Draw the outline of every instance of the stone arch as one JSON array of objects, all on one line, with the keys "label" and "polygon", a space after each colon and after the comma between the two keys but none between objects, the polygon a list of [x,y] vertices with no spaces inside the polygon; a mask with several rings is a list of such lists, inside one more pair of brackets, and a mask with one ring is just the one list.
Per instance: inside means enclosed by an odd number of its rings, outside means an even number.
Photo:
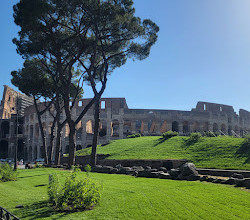
[{"label": "stone arch", "polygon": [[142,121],[140,120],[136,120],[135,125],[136,133],[141,133],[142,131]]},{"label": "stone arch", "polygon": [[230,124],[228,127],[228,135],[232,136],[232,126]]},{"label": "stone arch", "polygon": [[4,159],[8,158],[8,142],[4,140],[3,140],[1,141],[0,142],[0,159]]},{"label": "stone arch", "polygon": [[164,120],[161,125],[160,132],[163,133],[167,132],[168,128],[168,125],[166,120]]},{"label": "stone arch", "polygon": [[204,122],[203,125],[203,131],[205,132],[209,131],[209,123],[208,122]]},{"label": "stone arch", "polygon": [[39,126],[37,122],[35,125],[35,137],[38,138],[39,136]]},{"label": "stone arch", "polygon": [[214,123],[213,126],[213,132],[218,132],[219,130],[218,124],[216,123]]},{"label": "stone arch", "polygon": [[221,130],[223,134],[227,134],[226,124],[225,126],[225,124],[221,124]]},{"label": "stone arch", "polygon": [[47,131],[46,123],[44,121],[42,124],[44,135],[46,135]]},{"label": "stone arch", "polygon": [[188,121],[184,121],[183,124],[183,132],[184,134],[188,134],[190,131],[189,126],[189,122]]},{"label": "stone arch", "polygon": [[34,129],[32,124],[31,126],[30,124],[29,132],[30,138],[33,138],[33,129]]},{"label": "stone arch", "polygon": [[124,133],[127,137],[127,135],[131,135],[132,134],[131,129],[131,121],[129,120],[124,120],[123,134]]},{"label": "stone arch", "polygon": [[33,154],[34,152],[33,157],[34,160],[38,159],[37,156],[37,146],[35,144],[34,149]]},{"label": "stone arch", "polygon": [[18,160],[23,159],[24,159],[24,155],[25,157],[24,152],[25,154],[24,149],[24,141],[21,139],[19,140],[18,141],[17,156]]},{"label": "stone arch", "polygon": [[53,123],[51,120],[48,125],[48,134],[51,135],[51,130]]},{"label": "stone arch", "polygon": [[82,129],[83,131],[82,126],[82,121],[79,121],[75,128],[76,130],[76,139],[79,140],[82,138]]},{"label": "stone arch", "polygon": [[149,131],[149,133],[153,134],[156,133],[156,122],[154,121],[152,121]]},{"label": "stone arch", "polygon": [[28,160],[32,161],[33,157],[32,159],[32,155],[33,151],[32,146],[29,146],[28,151]]},{"label": "stone arch", "polygon": [[80,145],[76,145],[76,151],[83,149],[82,148],[82,146]]},{"label": "stone arch", "polygon": [[86,123],[86,133],[89,134],[93,134],[93,124],[92,120],[88,120]]},{"label": "stone arch", "polygon": [[65,137],[68,137],[70,132],[69,124],[67,122],[65,125]]},{"label": "stone arch", "polygon": [[193,125],[193,130],[192,128],[193,132],[200,132],[200,126],[199,122],[195,121]]},{"label": "stone arch", "polygon": [[173,121],[172,124],[172,131],[179,132],[179,123],[177,121]]},{"label": "stone arch", "polygon": [[105,137],[107,134],[107,122],[105,121],[100,121],[99,128],[99,136],[101,137]]},{"label": "stone arch", "polygon": [[8,121],[3,121],[1,125],[2,137],[2,138],[6,138],[6,134],[7,136],[9,134],[9,130],[10,126]]},{"label": "stone arch", "polygon": [[116,120],[112,120],[111,125],[111,136],[114,137],[119,137],[119,121],[115,119]]},{"label": "stone arch", "polygon": [[239,130],[240,131],[238,126],[236,124],[235,129],[236,130],[234,130],[236,134],[239,134]]}]

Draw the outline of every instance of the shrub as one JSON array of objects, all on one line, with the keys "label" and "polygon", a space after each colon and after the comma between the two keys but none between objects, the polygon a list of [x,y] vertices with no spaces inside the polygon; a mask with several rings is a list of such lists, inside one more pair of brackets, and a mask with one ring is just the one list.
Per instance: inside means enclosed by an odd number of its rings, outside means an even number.
[{"label": "shrub", "polygon": [[175,136],[178,136],[178,132],[170,131],[168,131],[164,133],[163,134],[162,136],[164,137],[162,138],[166,140],[171,138]]},{"label": "shrub", "polygon": [[204,134],[205,137],[215,137],[216,135],[215,136],[214,132],[209,131],[205,131]]},{"label": "shrub", "polygon": [[189,137],[189,141],[194,143],[198,141],[200,139],[201,135],[201,134],[197,132],[198,133],[191,133]]},{"label": "shrub", "polygon": [[91,179],[89,178],[85,178],[81,180],[78,179],[77,176],[78,171],[74,171],[67,177],[65,183],[62,188],[59,183],[58,178],[55,174],[49,175],[49,182],[48,191],[49,201],[58,209],[64,211],[69,210],[73,211],[78,210],[84,210],[89,208],[93,206],[99,202],[100,198],[100,186]]},{"label": "shrub", "polygon": [[137,133],[137,134],[128,135],[127,138],[134,138],[141,137],[141,134]]},{"label": "shrub", "polygon": [[4,182],[11,181],[16,181],[17,177],[17,173],[18,175],[17,171],[14,171],[12,167],[7,163],[3,163],[5,164],[1,164],[0,167],[0,181]]}]

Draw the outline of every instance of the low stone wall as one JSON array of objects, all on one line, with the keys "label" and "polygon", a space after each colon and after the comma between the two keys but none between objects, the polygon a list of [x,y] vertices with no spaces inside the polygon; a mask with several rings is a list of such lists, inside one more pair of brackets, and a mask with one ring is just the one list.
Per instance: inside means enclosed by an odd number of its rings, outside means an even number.
[{"label": "low stone wall", "polygon": [[173,168],[177,168],[186,163],[188,161],[186,160],[113,160],[105,159],[107,160],[102,160],[98,161],[98,164],[104,166],[111,166],[113,167],[119,164],[120,164],[124,167],[128,167],[139,166],[145,167],[148,166],[157,169],[161,168],[159,167],[164,167],[168,169],[169,170]]},{"label": "low stone wall", "polygon": [[[104,159],[111,155],[98,155],[97,158],[97,163],[98,165],[107,166],[111,166],[113,167],[119,164],[120,164],[124,167],[143,166],[143,167],[150,166],[150,167],[158,169],[158,168],[163,167],[167,168],[169,170],[173,168],[177,168],[181,166],[183,164],[187,162],[188,161],[184,159],[182,160],[136,160],[116,160]],[[76,164],[79,165],[85,165],[90,164],[90,156],[77,156],[76,159]],[[62,164],[66,164],[67,162],[67,158],[63,157],[61,161]]]},{"label": "low stone wall", "polygon": [[241,174],[245,177],[243,178],[250,178],[250,171],[242,170],[228,170],[212,169],[201,169],[197,168],[198,173],[201,175],[207,175],[216,176],[229,177],[233,175],[235,173]]}]

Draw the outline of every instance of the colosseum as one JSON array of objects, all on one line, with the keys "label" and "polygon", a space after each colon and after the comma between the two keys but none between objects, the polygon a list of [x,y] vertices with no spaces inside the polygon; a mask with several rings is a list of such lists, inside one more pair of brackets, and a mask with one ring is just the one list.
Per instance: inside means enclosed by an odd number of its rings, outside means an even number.
[{"label": "colosseum", "polygon": [[[237,115],[232,106],[205,102],[198,102],[195,108],[191,109],[191,111],[171,110],[143,109],[130,109],[127,104],[125,98],[102,98],[101,101],[99,144],[103,144],[113,140],[126,138],[129,134],[139,133],[143,135],[160,135],[165,132],[170,130],[179,132],[180,135],[187,135],[193,132],[203,132],[207,131],[218,132],[222,135],[232,135],[238,137],[242,136],[250,132],[250,112],[241,109]],[[8,118],[0,118],[1,135],[0,142],[0,157],[13,157],[14,147],[17,142],[18,144],[19,160],[21,156],[28,160],[34,160],[42,157],[42,142],[40,135],[39,128],[34,105],[30,104],[29,106],[22,106],[24,109],[23,114],[18,117],[22,120],[19,126],[23,128],[16,134],[14,126],[17,114],[10,114]],[[81,149],[91,145],[93,135],[94,109],[92,106],[76,127],[76,141],[77,149]],[[42,117],[43,126],[46,133],[46,140],[49,141],[50,132],[50,128],[52,124],[52,118],[48,111]],[[91,99],[80,99],[73,108],[72,113],[75,119],[83,109]],[[63,128],[62,141],[62,154],[68,153],[68,141],[69,129],[67,125]],[[2,105],[2,110],[4,110],[3,102],[8,102],[9,98],[4,94]],[[61,120],[65,119],[65,115],[63,112]],[[29,97],[25,97],[29,100]]]}]

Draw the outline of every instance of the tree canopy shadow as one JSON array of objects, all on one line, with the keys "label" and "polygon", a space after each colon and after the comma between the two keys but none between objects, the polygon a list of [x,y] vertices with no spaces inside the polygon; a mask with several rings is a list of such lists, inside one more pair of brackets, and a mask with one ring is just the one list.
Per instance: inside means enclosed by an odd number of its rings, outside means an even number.
[{"label": "tree canopy shadow", "polygon": [[240,146],[238,150],[236,151],[236,155],[239,157],[246,157],[246,159],[244,163],[247,164],[245,163],[250,163],[250,142],[247,140],[245,140]]},{"label": "tree canopy shadow", "polygon": [[162,138],[158,138],[160,139],[156,140],[154,145],[153,146],[155,147],[162,143],[166,141],[168,139]]},{"label": "tree canopy shadow", "polygon": [[[21,210],[20,209],[16,215],[19,215],[22,219],[25,218],[32,220],[34,220],[40,218],[44,218],[49,217],[49,219],[60,219],[60,218],[69,214],[71,213],[69,212],[58,212],[55,210],[53,208],[48,202],[49,201],[44,201],[40,202],[37,202],[30,205],[24,206]],[[57,215],[55,216],[53,218],[53,215]]]}]

